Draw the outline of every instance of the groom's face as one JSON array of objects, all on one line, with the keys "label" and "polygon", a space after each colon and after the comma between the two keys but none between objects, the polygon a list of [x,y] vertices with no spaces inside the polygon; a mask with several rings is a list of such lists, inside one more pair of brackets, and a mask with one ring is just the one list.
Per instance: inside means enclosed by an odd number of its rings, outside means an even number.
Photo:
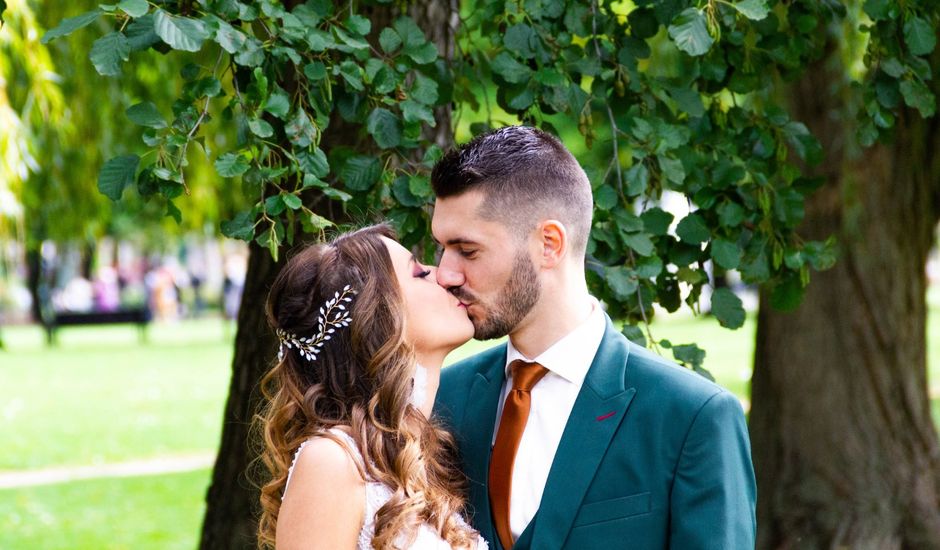
[{"label": "groom's face", "polygon": [[538,301],[540,293],[539,273],[532,260],[529,239],[524,235],[513,234],[508,224],[479,216],[484,197],[480,192],[468,192],[461,195],[437,200],[432,220],[432,233],[442,249],[437,275],[437,282],[467,305],[467,312],[474,326],[474,337],[482,340],[500,337],[510,333],[522,322]]}]

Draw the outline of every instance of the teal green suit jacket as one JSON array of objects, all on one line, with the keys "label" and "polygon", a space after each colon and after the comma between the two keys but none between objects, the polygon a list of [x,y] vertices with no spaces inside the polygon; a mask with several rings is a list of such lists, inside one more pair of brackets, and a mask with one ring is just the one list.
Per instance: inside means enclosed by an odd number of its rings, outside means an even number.
[{"label": "teal green suit jacket", "polygon": [[[571,412],[549,473],[537,514],[515,544],[514,550],[589,549],[754,549],[756,491],[747,429],[742,409],[734,395],[719,386],[632,343],[616,331],[608,318],[605,334]],[[491,549],[501,549],[493,526],[488,497],[487,478],[497,407],[505,373],[506,347],[505,343],[443,370],[434,412],[456,436],[464,472],[469,479],[468,512],[472,523],[489,542]]]}]

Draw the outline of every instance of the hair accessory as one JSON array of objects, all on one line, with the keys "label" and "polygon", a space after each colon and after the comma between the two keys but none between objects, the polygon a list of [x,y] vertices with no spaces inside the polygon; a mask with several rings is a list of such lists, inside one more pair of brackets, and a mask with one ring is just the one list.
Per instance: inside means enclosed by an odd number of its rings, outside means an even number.
[{"label": "hair accessory", "polygon": [[301,356],[309,361],[314,361],[326,341],[330,340],[336,329],[348,326],[352,319],[346,305],[352,302],[352,296],[357,293],[347,284],[341,291],[336,292],[333,297],[320,307],[317,321],[318,333],[308,337],[299,337],[292,333],[279,328],[275,330],[280,342],[278,361],[282,361],[285,354],[285,347],[297,349]]}]

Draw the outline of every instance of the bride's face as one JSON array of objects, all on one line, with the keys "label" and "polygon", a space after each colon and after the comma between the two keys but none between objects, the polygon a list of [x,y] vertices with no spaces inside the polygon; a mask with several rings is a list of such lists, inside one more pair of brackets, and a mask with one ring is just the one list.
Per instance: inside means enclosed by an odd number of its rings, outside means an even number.
[{"label": "bride's face", "polygon": [[388,249],[403,298],[406,318],[406,338],[414,347],[419,356],[426,354],[445,353],[463,344],[473,336],[474,328],[465,308],[458,299],[436,283],[436,267],[423,265],[406,249],[394,240],[382,237]]}]

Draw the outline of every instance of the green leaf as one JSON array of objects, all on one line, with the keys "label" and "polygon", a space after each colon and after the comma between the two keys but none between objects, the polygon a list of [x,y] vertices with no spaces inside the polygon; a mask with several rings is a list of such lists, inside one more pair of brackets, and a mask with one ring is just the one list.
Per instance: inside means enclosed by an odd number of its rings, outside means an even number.
[{"label": "green leaf", "polygon": [[340,74],[349,85],[356,91],[364,91],[364,86],[362,80],[362,69],[358,64],[350,60],[346,60],[340,64]]},{"label": "green leaf", "polygon": [[729,270],[736,269],[740,262],[742,254],[742,250],[738,247],[736,243],[722,239],[714,239],[711,244],[711,256],[717,265],[724,269]]},{"label": "green leaf", "polygon": [[610,210],[616,206],[619,198],[617,192],[610,185],[603,185],[594,191],[594,198],[595,206],[600,209],[605,211]]},{"label": "green leaf", "polygon": [[642,329],[635,325],[625,324],[621,332],[630,341],[642,347],[646,347],[647,341],[644,333]]},{"label": "green leaf", "polygon": [[126,114],[129,119],[136,124],[147,127],[158,129],[167,127],[167,124],[160,114],[156,106],[151,102],[144,102],[133,105],[126,110]]},{"label": "green leaf", "polygon": [[146,49],[160,41],[154,30],[154,16],[150,13],[145,16],[135,19],[126,27],[125,32],[131,51],[140,51]]},{"label": "green leaf", "polygon": [[129,58],[130,50],[130,46],[126,37],[121,32],[112,32],[94,41],[92,46],[89,57],[98,73],[105,76],[113,76],[121,74],[121,63]]},{"label": "green leaf", "polygon": [[123,0],[118,3],[118,8],[125,12],[125,13],[131,17],[136,18],[143,16],[149,11],[149,5],[147,0]]},{"label": "green leaf", "polygon": [[214,39],[228,54],[236,54],[244,47],[247,41],[247,36],[241,31],[237,29],[227,22],[219,19],[217,28],[214,34]]},{"label": "green leaf", "polygon": [[243,156],[230,152],[222,155],[215,161],[214,165],[217,173],[223,177],[235,177],[244,174],[250,167],[249,163]]},{"label": "green leaf", "polygon": [[707,53],[714,41],[708,32],[704,15],[698,8],[687,8],[676,17],[668,28],[669,35],[674,41],[679,49],[693,56],[699,56]]},{"label": "green leaf", "polygon": [[721,325],[727,328],[734,329],[740,328],[744,323],[746,315],[740,298],[727,288],[719,288],[712,293],[711,302],[711,311],[718,320]]},{"label": "green leaf", "polygon": [[41,40],[41,44],[46,44],[59,37],[67,35],[90,24],[98,18],[101,12],[98,10],[93,10],[74,17],[63,19],[58,26],[46,32]]},{"label": "green leaf", "polygon": [[676,233],[681,240],[690,244],[699,244],[708,240],[710,236],[710,232],[703,219],[699,214],[693,213],[687,216],[680,221],[676,229]]},{"label": "green leaf", "polygon": [[431,126],[436,126],[436,119],[431,108],[427,106],[409,99],[400,103],[404,120],[410,123],[423,121]]},{"label": "green leaf", "polygon": [[261,138],[267,138],[272,136],[274,132],[273,127],[263,119],[258,118],[249,120],[248,127],[253,134]]},{"label": "green leaf", "polygon": [[891,13],[895,7],[895,2],[891,0],[865,0],[863,7],[863,10],[874,20],[887,19],[891,17]]},{"label": "green leaf", "polygon": [[281,196],[283,202],[289,209],[294,210],[300,209],[302,206],[302,201],[297,195],[291,194],[284,194]]},{"label": "green leaf", "polygon": [[359,192],[368,191],[377,181],[381,173],[381,167],[377,158],[369,156],[360,155],[349,158],[345,163],[339,173],[340,178],[350,190]]},{"label": "green leaf", "polygon": [[202,21],[195,19],[171,15],[159,8],[155,13],[154,25],[156,33],[166,43],[174,49],[183,51],[196,52],[201,49],[203,41],[209,37],[209,33]]},{"label": "green leaf", "polygon": [[297,161],[304,173],[313,175],[318,178],[325,178],[329,173],[330,169],[326,154],[319,148],[315,148],[313,152],[303,151],[297,154]]},{"label": "green leaf", "polygon": [[662,273],[664,265],[662,259],[655,255],[644,258],[642,258],[637,262],[636,271],[637,276],[641,278],[649,278],[656,277]]},{"label": "green leaf", "polygon": [[690,367],[698,373],[701,368],[707,353],[695,344],[684,344],[682,345],[672,345],[673,357],[679,362],[685,366]]},{"label": "green leaf", "polygon": [[507,82],[514,83],[519,83],[526,82],[532,75],[532,70],[527,66],[522,64],[516,60],[506,52],[502,52],[493,59],[491,66],[492,70],[504,78]]},{"label": "green leaf", "polygon": [[404,54],[418,64],[423,65],[431,63],[438,58],[438,51],[436,45],[431,42],[425,42],[424,44],[414,47],[406,47],[403,51]]},{"label": "green leaf", "polygon": [[98,180],[98,190],[113,201],[117,201],[121,198],[124,188],[134,182],[135,174],[140,161],[140,156],[134,154],[115,157],[107,161],[102,167],[99,173]]},{"label": "green leaf", "polygon": [[734,8],[747,18],[753,20],[762,20],[768,15],[769,9],[766,0],[742,0],[733,4]]},{"label": "green leaf", "polygon": [[409,182],[410,178],[404,174],[395,178],[392,184],[392,194],[399,204],[408,207],[419,207],[424,205],[426,201],[414,195],[411,190]]},{"label": "green leaf", "polygon": [[641,194],[646,191],[649,179],[649,172],[643,162],[637,162],[625,172],[626,187],[625,191],[628,196],[636,196]]},{"label": "green leaf", "polygon": [[607,282],[619,300],[626,300],[637,291],[638,283],[634,273],[630,270],[623,266],[605,267],[605,273]]},{"label": "green leaf", "polygon": [[798,275],[791,275],[773,287],[770,298],[770,302],[772,307],[780,311],[791,311],[797,308],[802,301],[805,289]]},{"label": "green leaf", "polygon": [[935,112],[936,106],[936,98],[929,88],[918,79],[902,81],[899,86],[900,91],[907,105],[917,109],[924,118],[932,117]]},{"label": "green leaf", "polygon": [[408,181],[409,191],[416,197],[424,199],[427,199],[431,197],[433,193],[430,184],[429,177],[425,175],[417,174],[409,176]]},{"label": "green leaf", "polygon": [[351,31],[361,36],[369,34],[372,25],[369,19],[360,15],[350,15],[345,22],[346,27]]},{"label": "green leaf", "polygon": [[642,213],[640,217],[643,222],[645,230],[649,233],[657,236],[666,234],[675,216],[657,207],[654,207]]},{"label": "green leaf", "polygon": [[285,118],[289,112],[290,108],[290,101],[286,92],[282,89],[278,87],[268,98],[265,104],[264,110],[281,119]]},{"label": "green leaf", "polygon": [[328,219],[315,213],[311,213],[304,221],[304,227],[306,232],[311,233],[323,230],[334,225],[334,223]]},{"label": "green leaf", "polygon": [[306,77],[312,81],[319,81],[327,77],[327,71],[326,67],[322,62],[316,61],[305,65],[303,70]]},{"label": "green leaf", "polygon": [[391,55],[401,46],[402,40],[398,33],[392,27],[386,27],[381,32],[379,36],[379,42],[380,46],[385,53]]},{"label": "green leaf", "polygon": [[285,132],[291,143],[300,148],[306,148],[316,141],[318,133],[317,129],[310,120],[306,112],[302,109],[297,109],[295,116],[284,126]]},{"label": "green leaf", "polygon": [[411,99],[426,105],[432,105],[438,100],[438,83],[420,73],[418,73],[409,95]]},{"label": "green leaf", "polygon": [[655,250],[655,247],[648,234],[643,233],[621,233],[624,243],[632,249],[642,256],[651,256]]},{"label": "green leaf", "polygon": [[170,200],[168,200],[167,205],[166,216],[173,218],[177,224],[182,224],[182,213],[176,205]]},{"label": "green leaf", "polygon": [[685,169],[680,160],[666,156],[661,154],[656,156],[663,174],[666,178],[667,181],[673,184],[677,187],[682,185],[686,177]]},{"label": "green leaf", "polygon": [[521,57],[528,59],[535,56],[535,50],[533,47],[538,41],[535,31],[528,25],[522,23],[511,26],[507,29],[503,37],[503,43],[507,49],[511,50]]},{"label": "green leaf", "polygon": [[936,30],[928,21],[920,17],[912,17],[906,21],[903,28],[905,41],[911,54],[921,56],[930,54],[936,46]]},{"label": "green leaf", "polygon": [[402,130],[399,118],[385,108],[375,108],[370,114],[367,121],[367,130],[372,135],[379,147],[385,149],[397,147],[400,144],[402,136]]},{"label": "green leaf", "polygon": [[719,216],[719,223],[725,227],[736,227],[743,222],[745,214],[744,208],[737,203],[728,201],[730,202],[724,202],[717,207],[717,211]]},{"label": "green leaf", "polygon": [[231,220],[221,222],[221,231],[223,235],[230,238],[239,239],[249,243],[254,236],[254,217],[251,210],[240,212]]}]

